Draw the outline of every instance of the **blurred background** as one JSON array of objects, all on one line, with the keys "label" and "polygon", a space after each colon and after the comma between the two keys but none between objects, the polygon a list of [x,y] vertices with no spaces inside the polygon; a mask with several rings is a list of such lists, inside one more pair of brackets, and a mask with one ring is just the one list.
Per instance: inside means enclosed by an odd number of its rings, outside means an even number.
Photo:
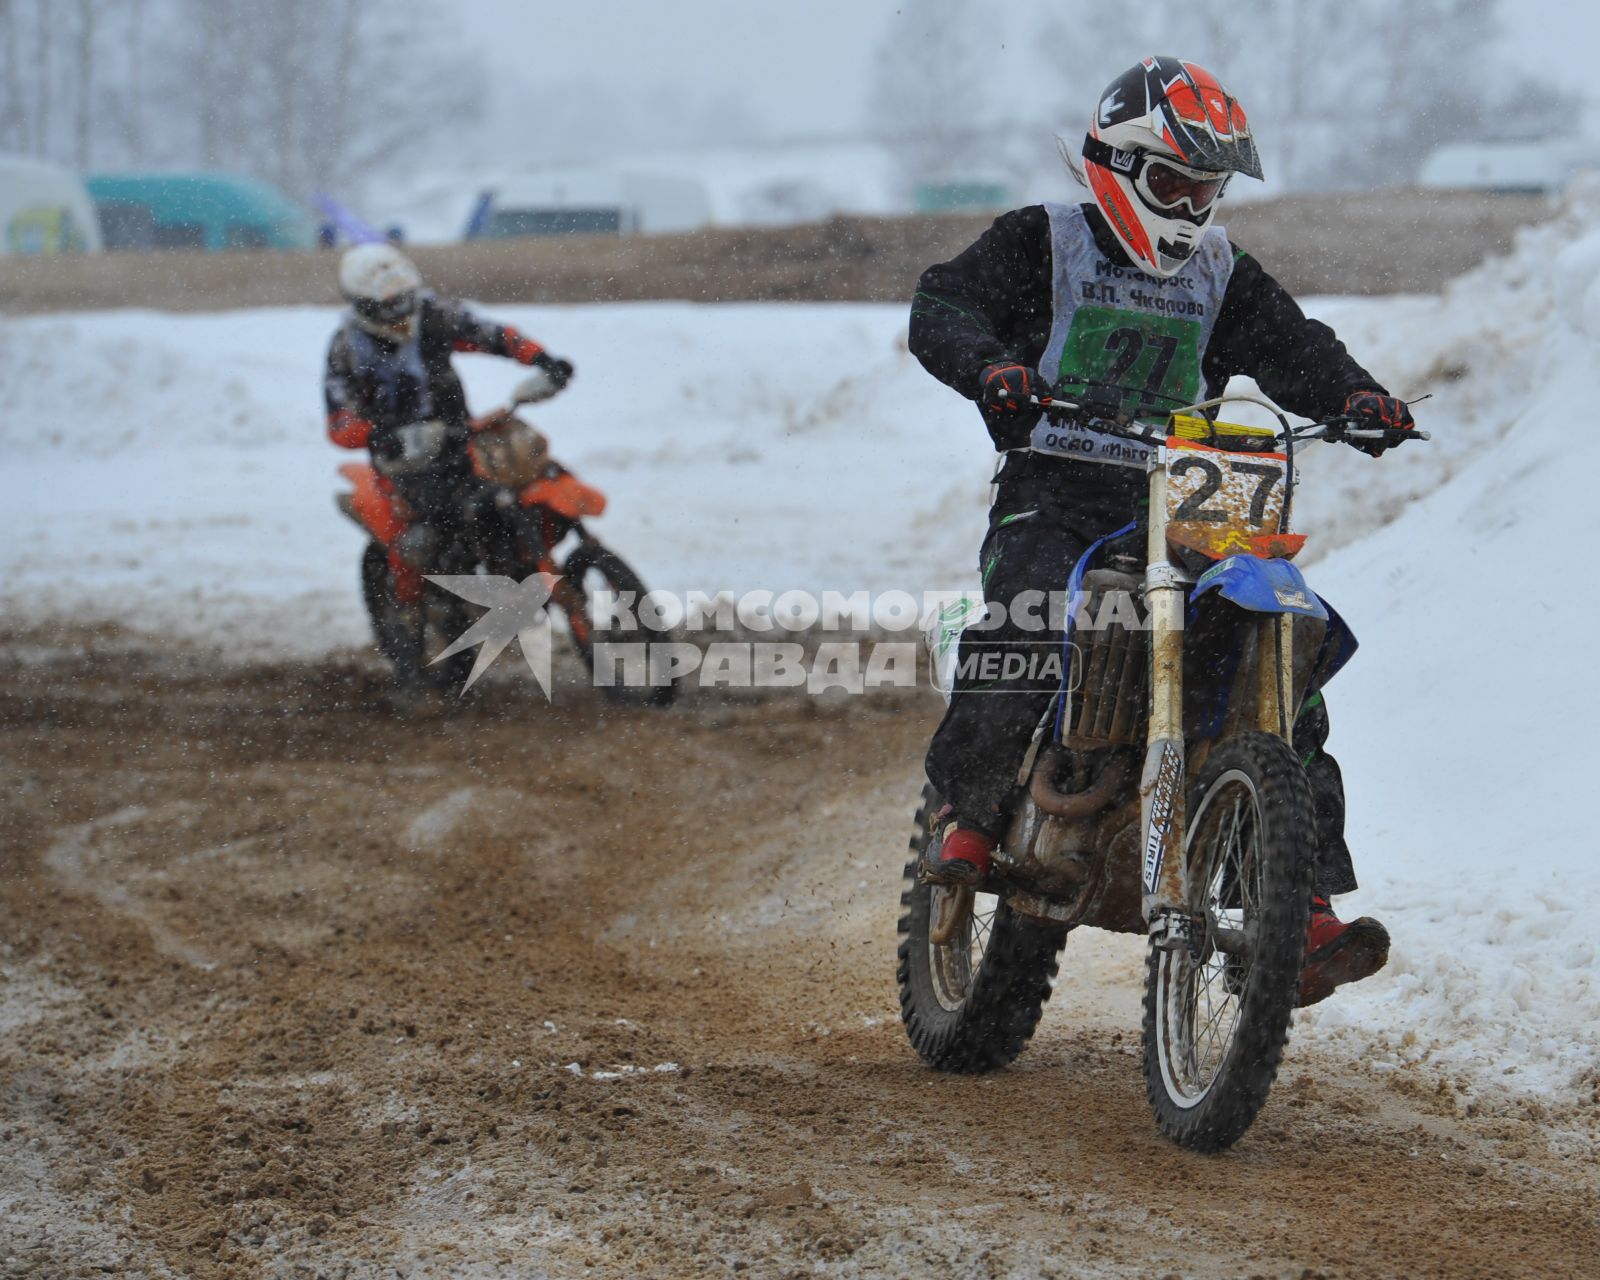
[{"label": "blurred background", "polygon": [[[885,298],[903,296],[912,255],[967,242],[975,220],[1029,200],[1074,198],[1055,140],[1076,146],[1099,88],[1144,53],[1174,53],[1210,66],[1247,107],[1266,161],[1266,183],[1235,183],[1228,225],[1269,259],[1279,233],[1304,243],[1308,225],[1351,247],[1315,246],[1287,283],[1324,292],[1429,289],[1508,243],[1509,228],[1539,219],[1575,171],[1600,161],[1597,91],[1568,52],[1593,40],[1596,17],[1553,0],[1238,0],[1223,8],[1022,0],[814,0],[799,7],[698,0],[668,6],[600,0],[581,6],[490,0],[460,6],[393,0],[0,0],[0,209],[5,251],[299,250],[381,234],[418,246],[560,237],[561,251],[524,245],[534,256],[450,260],[464,292],[534,301],[648,296]],[[216,298],[219,304],[327,299],[287,265]],[[1451,244],[1383,250],[1395,221],[1433,220]],[[640,270],[636,250],[594,241],[700,233],[698,243],[659,246],[660,272]],[[99,286],[150,290],[147,301],[181,306],[155,282],[100,272]],[[728,239],[714,232],[831,226],[827,236]],[[68,306],[87,283],[67,278],[37,303]],[[945,218],[949,227],[904,229],[904,219]],[[11,289],[0,301],[28,307],[35,295]],[[184,276],[188,296],[222,288]]]}]

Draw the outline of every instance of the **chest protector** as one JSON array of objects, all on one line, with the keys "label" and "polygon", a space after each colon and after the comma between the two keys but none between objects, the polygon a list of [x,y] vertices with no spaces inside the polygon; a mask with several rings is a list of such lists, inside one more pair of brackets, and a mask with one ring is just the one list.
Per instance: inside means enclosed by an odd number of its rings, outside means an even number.
[{"label": "chest protector", "polygon": [[382,342],[361,328],[352,324],[348,332],[353,364],[362,390],[367,416],[386,429],[438,416],[429,374],[418,336],[413,336],[397,345]]},{"label": "chest protector", "polygon": [[[1201,364],[1232,272],[1234,253],[1221,226],[1210,227],[1189,262],[1176,275],[1164,280],[1112,263],[1097,245],[1081,205],[1047,204],[1053,257],[1053,319],[1039,371],[1065,399],[1082,394],[1090,383],[1120,391],[1124,413],[1159,418],[1202,397]],[[1085,461],[1144,468],[1152,449],[1075,424],[1041,420],[1032,433],[1029,447],[1033,451]]]}]

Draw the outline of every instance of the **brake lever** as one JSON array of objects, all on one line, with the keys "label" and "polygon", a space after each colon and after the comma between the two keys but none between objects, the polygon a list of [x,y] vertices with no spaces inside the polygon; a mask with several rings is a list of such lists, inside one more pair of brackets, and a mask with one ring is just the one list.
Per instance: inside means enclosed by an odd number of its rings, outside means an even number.
[{"label": "brake lever", "polygon": [[1081,405],[1071,401],[1048,397],[1030,396],[1030,403],[1047,413],[1056,413],[1069,414],[1081,411]]}]

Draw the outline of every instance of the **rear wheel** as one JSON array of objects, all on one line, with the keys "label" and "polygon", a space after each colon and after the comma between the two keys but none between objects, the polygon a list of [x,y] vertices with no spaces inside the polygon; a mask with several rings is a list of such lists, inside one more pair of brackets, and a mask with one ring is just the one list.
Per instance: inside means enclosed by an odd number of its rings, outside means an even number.
[{"label": "rear wheel", "polygon": [[1206,1152],[1226,1148],[1242,1136],[1266,1101],[1280,1062],[1294,1009],[1308,920],[1316,839],[1310,789],[1297,760],[1284,740],[1252,730],[1225,741],[1212,752],[1194,788],[1186,841],[1191,913],[1198,932],[1189,945],[1173,951],[1153,947],[1148,958],[1144,1022],[1144,1067],[1148,1098],[1160,1129],[1181,1145]]},{"label": "rear wheel", "polygon": [[[664,639],[650,640],[654,633],[639,624],[638,604],[647,590],[639,576],[615,553],[592,539],[582,542],[568,558],[561,572],[572,593],[557,591],[557,602],[566,614],[573,640],[587,668],[594,671],[596,644],[635,644],[641,646],[646,674],[651,675],[653,647]],[[674,683],[626,683],[627,667],[624,663],[603,687],[607,697],[618,703],[665,707],[674,701],[677,691]],[[614,622],[606,627],[595,626],[594,593],[603,590],[612,592],[619,604],[606,615],[622,614],[633,618],[633,627]]]},{"label": "rear wheel", "polygon": [[1005,1066],[1018,1056],[1034,1032],[1058,969],[1058,954],[1065,940],[1066,929],[1020,915],[996,895],[918,883],[918,870],[930,836],[930,823],[942,802],[930,785],[917,812],[900,918],[897,976],[903,1021],[913,1047],[932,1067],[951,1072],[982,1072]]}]

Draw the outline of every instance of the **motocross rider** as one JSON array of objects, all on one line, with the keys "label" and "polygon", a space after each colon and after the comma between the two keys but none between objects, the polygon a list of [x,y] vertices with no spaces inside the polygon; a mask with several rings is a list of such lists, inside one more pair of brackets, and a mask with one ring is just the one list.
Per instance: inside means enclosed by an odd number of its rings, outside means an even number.
[{"label": "motocross rider", "polygon": [[423,291],[420,273],[407,256],[388,243],[365,243],[347,250],[340,263],[339,286],[351,309],[329,344],[324,385],[329,439],[345,449],[368,449],[405,531],[389,546],[389,562],[397,599],[409,605],[421,598],[423,572],[460,517],[462,489],[472,475],[467,447],[470,427],[465,394],[450,361],[455,352],[479,352],[507,357],[534,369],[522,390],[529,400],[557,394],[573,377],[573,363],[554,357],[515,329],[480,318],[461,304]]},{"label": "motocross rider", "polygon": [[[1005,453],[979,564],[991,610],[1028,591],[1055,591],[1091,542],[1134,521],[1149,498],[1142,464],[1127,465],[1117,440],[1078,425],[1067,454],[1031,399],[1082,397],[1097,384],[1122,413],[1154,416],[1220,393],[1232,375],[1248,375],[1287,410],[1315,420],[1348,413],[1394,429],[1414,426],[1408,408],[1356,362],[1328,326],[1310,319],[1258,262],[1214,224],[1216,203],[1234,173],[1262,177],[1259,158],[1241,105],[1201,66],[1155,56],[1117,76],[1098,101],[1081,153],[1087,202],[1028,206],[1004,214],[968,249],[922,274],[910,317],[910,349],[930,373],[976,403],[997,451]],[[946,801],[922,867],[926,880],[973,885],[986,878],[1034,728],[1055,698],[1054,687],[1015,690],[1007,697],[978,696],[959,685],[927,753],[926,772]],[[1357,887],[1344,836],[1344,799],[1339,767],[1325,751],[1328,714],[1319,691],[1300,709],[1292,740],[1312,783],[1320,848],[1299,1003],[1315,1003],[1343,983],[1370,976],[1387,962],[1388,933],[1376,920],[1339,921],[1328,899]],[[1043,636],[1021,632],[1008,620],[982,640],[1003,650]]]}]

